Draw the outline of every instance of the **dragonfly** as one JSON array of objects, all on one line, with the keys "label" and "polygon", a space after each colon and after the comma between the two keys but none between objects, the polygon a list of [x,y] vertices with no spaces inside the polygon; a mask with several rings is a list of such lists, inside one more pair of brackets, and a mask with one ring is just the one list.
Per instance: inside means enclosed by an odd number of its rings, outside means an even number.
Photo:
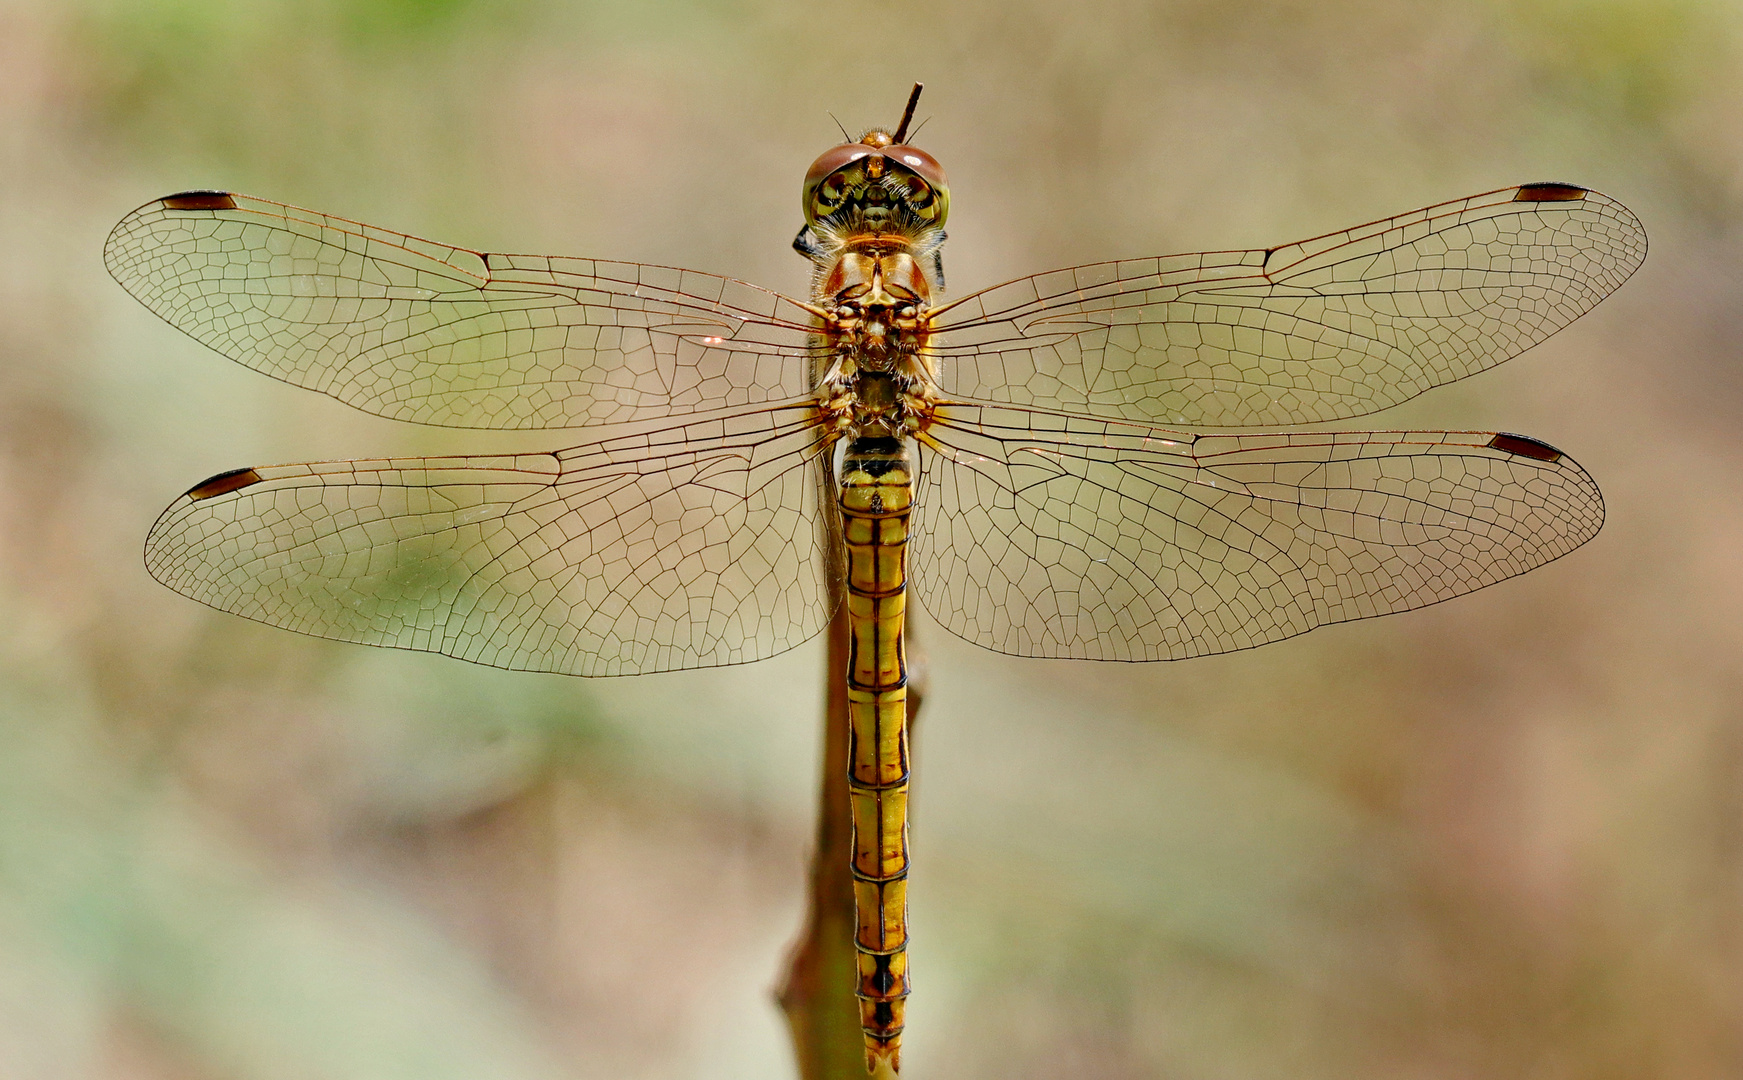
[{"label": "dragonfly", "polygon": [[909,979],[905,606],[909,585],[935,621],[960,638],[1011,656],[1108,661],[1166,661],[1259,647],[1321,626],[1431,605],[1536,568],[1591,540],[1603,522],[1603,498],[1587,471],[1549,443],[1507,432],[1301,430],[1386,408],[1519,355],[1594,307],[1643,263],[1646,233],[1630,210],[1598,192],[1563,182],[1507,187],[1281,246],[1091,263],[1032,275],[945,301],[942,256],[950,195],[942,164],[908,139],[918,85],[899,124],[827,149],[806,172],[796,249],[813,264],[810,297],[801,300],[713,273],[629,262],[477,252],[234,192],[190,191],[151,201],[122,220],[105,243],[106,266],[123,287],[169,323],[238,363],[377,415],[427,425],[524,431],[584,428],[584,441],[521,453],[334,461],[239,468],[199,482],[164,510],[145,541],[146,568],[169,588],[220,610],[317,637],[439,653],[490,666],[588,676],[625,676],[759,661],[811,640],[845,604],[857,994],[869,1070],[898,1067]]}]

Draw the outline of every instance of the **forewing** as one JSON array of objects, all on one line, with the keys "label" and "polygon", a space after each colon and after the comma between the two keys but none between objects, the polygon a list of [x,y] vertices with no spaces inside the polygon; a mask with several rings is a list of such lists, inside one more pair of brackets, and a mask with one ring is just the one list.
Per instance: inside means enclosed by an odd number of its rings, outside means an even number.
[{"label": "forewing", "polygon": [[1275,249],[1182,255],[1087,265],[1013,281],[967,298],[940,313],[934,341],[944,361],[943,384],[952,396],[1168,424],[1246,426],[1319,422],[1374,412],[1502,362],[1550,336],[1613,292],[1642,262],[1647,247],[1643,226],[1626,207],[1599,193],[1567,185],[1540,184],[1499,190]]},{"label": "forewing", "polygon": [[1412,609],[1470,592],[1555,559],[1595,536],[1603,519],[1601,495],[1590,477],[1572,460],[1535,440],[1495,433],[1421,432],[1198,435],[1023,410],[958,406],[928,431],[917,494],[912,578],[921,602],[947,629],[976,644],[1013,655],[1135,661],[1177,659],[1249,648],[1332,623]]},{"label": "forewing", "polygon": [[477,253],[274,202],[236,194],[193,192],[153,201],[121,220],[105,244],[105,262],[114,278],[152,311],[201,342],[248,367],[384,417],[443,426],[532,429],[608,424],[795,399],[807,393],[808,314],[778,295],[732,279],[674,268],[586,259]]},{"label": "forewing", "polygon": [[152,575],[176,591],[224,611],[319,637],[440,653],[492,666],[583,675],[622,675],[748,662],[779,653],[817,634],[829,617],[826,553],[819,548],[817,488],[808,461],[815,441],[811,423],[763,412],[537,455],[344,461],[238,470],[201,483],[166,510],[149,533],[144,557]]}]

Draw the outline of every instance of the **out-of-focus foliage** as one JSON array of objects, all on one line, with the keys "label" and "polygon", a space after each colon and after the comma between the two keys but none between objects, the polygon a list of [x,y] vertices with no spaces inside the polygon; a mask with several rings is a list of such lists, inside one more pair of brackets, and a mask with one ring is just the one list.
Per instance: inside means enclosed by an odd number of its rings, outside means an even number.
[{"label": "out-of-focus foliage", "polygon": [[174,189],[232,187],[462,244],[685,264],[800,293],[808,267],[790,252],[802,168],[847,126],[891,121],[913,79],[928,82],[920,140],[951,172],[953,289],[1090,259],[1280,242],[1508,183],[1552,179],[1594,185],[1633,206],[1653,236],[1647,267],[1599,310],[1521,360],[1373,419],[1372,425],[1519,429],[1571,451],[1603,484],[1611,518],[1597,541],[1540,572],[1432,610],[1339,628],[1241,655],[1141,668],[1009,660],[954,642],[921,620],[932,682],[919,742],[908,1077],[1711,1077],[1743,1074],[1743,548],[1743,377],[1743,16],[1720,0],[1298,0],[961,4],[585,3],[18,0],[0,10],[0,836],[0,1077],[69,1078],[780,1077],[792,1067],[770,988],[799,924],[823,671],[815,648],[742,669],[586,683],[311,641],[203,610],[146,579],[138,546],[155,512],[199,478],[245,463],[548,446],[580,437],[425,431],[373,419],[233,366],[148,316],[101,272],[102,236],[131,207]]}]

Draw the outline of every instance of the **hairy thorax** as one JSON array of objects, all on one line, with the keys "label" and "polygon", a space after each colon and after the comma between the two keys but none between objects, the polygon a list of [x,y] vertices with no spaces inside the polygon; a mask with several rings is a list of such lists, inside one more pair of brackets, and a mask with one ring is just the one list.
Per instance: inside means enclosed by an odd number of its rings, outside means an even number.
[{"label": "hairy thorax", "polygon": [[826,366],[818,381],[818,398],[839,434],[903,437],[923,431],[937,396],[937,361],[927,350],[933,289],[931,280],[906,238],[885,235],[850,239],[828,265],[820,263],[814,292],[817,305],[828,314],[820,333],[827,346]]}]

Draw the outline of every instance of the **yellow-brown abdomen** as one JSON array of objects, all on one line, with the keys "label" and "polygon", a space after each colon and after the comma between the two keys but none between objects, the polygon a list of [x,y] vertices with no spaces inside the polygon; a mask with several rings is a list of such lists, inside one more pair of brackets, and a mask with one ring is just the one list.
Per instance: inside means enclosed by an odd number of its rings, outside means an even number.
[{"label": "yellow-brown abdomen", "polygon": [[848,707],[850,724],[849,783],[854,837],[852,851],[857,918],[858,988],[869,1072],[882,1060],[898,1069],[904,1000],[908,996],[906,890],[908,866],[907,807],[909,768],[906,723],[906,675],[903,645],[906,544],[914,481],[906,444],[898,438],[861,438],[852,439],[843,458],[840,499],[847,559],[847,599],[850,629]]}]

